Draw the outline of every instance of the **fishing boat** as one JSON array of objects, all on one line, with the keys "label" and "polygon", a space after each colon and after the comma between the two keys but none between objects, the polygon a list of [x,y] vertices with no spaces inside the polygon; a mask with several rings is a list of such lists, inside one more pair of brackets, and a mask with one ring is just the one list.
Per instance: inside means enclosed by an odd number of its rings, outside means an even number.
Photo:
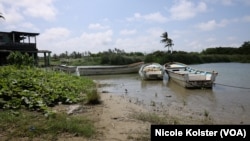
[{"label": "fishing boat", "polygon": [[60,65],[56,65],[52,66],[51,64],[52,70],[57,71],[59,71],[71,74],[71,73],[75,73],[76,72],[76,68],[78,67],[74,66]]},{"label": "fishing boat", "polygon": [[212,88],[213,86],[214,81],[216,80],[216,76],[218,75],[218,72],[212,71],[206,71],[193,68],[185,64],[177,62],[171,62],[164,64],[164,66],[165,70],[169,77],[171,79],[180,85],[186,88]]},{"label": "fishing boat", "polygon": [[143,64],[139,70],[139,72],[138,72],[142,79],[145,80],[162,80],[164,75],[165,71],[162,65],[161,65],[157,63],[145,63],[147,64]]},{"label": "fishing boat", "polygon": [[107,75],[118,74],[122,74],[137,73],[141,66],[142,64],[143,66],[144,62],[136,62],[138,63],[134,63],[126,65],[118,65],[100,66],[77,66],[76,69],[76,73],[78,76],[91,75]]}]

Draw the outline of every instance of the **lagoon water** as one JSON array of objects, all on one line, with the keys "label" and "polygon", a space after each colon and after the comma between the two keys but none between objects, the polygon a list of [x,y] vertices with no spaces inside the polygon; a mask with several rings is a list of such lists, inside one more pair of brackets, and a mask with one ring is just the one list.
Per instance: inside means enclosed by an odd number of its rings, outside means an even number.
[{"label": "lagoon water", "polygon": [[168,79],[168,75],[165,75],[164,80],[150,81],[141,80],[138,74],[109,75],[87,76],[97,81],[102,85],[101,90],[117,95],[126,96],[132,102],[138,103],[143,105],[147,108],[154,110],[187,116],[198,115],[203,116],[205,112],[215,123],[222,124],[250,124],[250,73],[249,75],[250,68],[250,64],[246,63],[213,63],[209,64],[190,65],[193,67],[204,70],[212,71],[213,70],[218,72],[214,87],[211,89],[187,89],[180,86],[174,82]]}]

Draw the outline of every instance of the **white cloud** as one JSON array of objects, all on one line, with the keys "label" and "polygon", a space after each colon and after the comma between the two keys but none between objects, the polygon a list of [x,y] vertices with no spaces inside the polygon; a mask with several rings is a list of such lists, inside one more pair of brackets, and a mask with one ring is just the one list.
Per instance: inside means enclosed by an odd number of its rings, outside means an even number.
[{"label": "white cloud", "polygon": [[24,20],[24,18],[20,13],[18,10],[19,9],[14,8],[10,8],[8,9],[4,9],[4,10],[3,14],[6,20],[4,21],[8,24],[16,24]]},{"label": "white cloud", "polygon": [[243,21],[248,22],[250,22],[250,14],[249,16],[245,16],[243,17]]},{"label": "white cloud", "polygon": [[156,12],[158,13],[153,13],[146,15],[143,16],[143,17],[145,20],[159,23],[163,23],[167,21],[167,18],[162,15],[160,14],[162,13]]},{"label": "white cloud", "polygon": [[203,49],[204,45],[204,43],[203,45],[200,41],[194,40],[190,42],[187,44],[187,46],[188,48],[196,51],[201,50]]},{"label": "white cloud", "polygon": [[1,2],[4,6],[6,11],[13,8],[17,10],[17,13],[22,14],[26,15],[24,16],[29,16],[37,18],[42,18],[46,20],[52,20],[55,18],[56,14],[57,13],[55,8],[53,5],[53,0],[16,0],[1,0]]},{"label": "white cloud", "polygon": [[127,52],[132,52],[137,51],[145,53],[149,53],[158,50],[165,50],[164,46],[161,42],[160,44],[161,37],[160,37],[164,30],[160,28],[151,28],[144,31],[146,32],[134,37],[120,38],[116,39],[114,45],[114,47],[125,50]]},{"label": "white cloud", "polygon": [[204,41],[209,42],[215,42],[217,39],[213,37],[209,37],[211,38],[208,38]]},{"label": "white cloud", "polygon": [[248,5],[249,6],[250,5],[250,1],[248,0],[217,0],[223,4],[221,5],[227,6],[231,6],[239,4],[244,5]]},{"label": "white cloud", "polygon": [[134,28],[133,30],[124,29],[120,31],[120,34],[123,35],[132,35],[136,33],[137,32]]},{"label": "white cloud", "polygon": [[[149,35],[147,36],[138,36],[134,38],[120,38],[115,41],[115,47],[126,51],[127,52],[135,52],[133,51],[145,52],[143,53],[147,52],[147,53],[152,51],[155,50],[159,50],[160,44],[160,42],[156,40],[152,40],[151,36]],[[161,49],[163,49],[163,46],[161,46]]]},{"label": "white cloud", "polygon": [[159,42],[161,37],[160,36],[165,32],[164,29],[155,27],[152,28],[150,28],[146,30],[146,34],[147,32],[149,36],[152,36],[152,39],[157,38],[159,38]]},{"label": "white cloud", "polygon": [[41,39],[39,40],[43,40],[42,41],[50,43],[52,41],[58,41],[66,39],[68,36],[69,38],[70,32],[68,29],[60,27],[55,27],[57,28],[51,28],[46,30],[41,34],[39,38]]},{"label": "white cloud", "polygon": [[223,0],[221,1],[223,5],[230,6],[228,5],[233,5],[233,1],[231,0]]},{"label": "white cloud", "polygon": [[163,16],[160,12],[155,12],[157,13],[151,13],[146,15],[142,15],[139,13],[135,13],[133,17],[127,18],[128,21],[136,21],[143,20],[151,22],[162,23],[166,22],[167,20],[167,18]]},{"label": "white cloud", "polygon": [[233,36],[230,36],[225,38],[229,41],[236,41],[237,37]]},{"label": "white cloud", "polygon": [[195,17],[198,13],[203,12],[205,12],[207,9],[206,3],[202,2],[200,2],[196,5],[195,6],[194,1],[190,2],[192,1],[184,0],[180,0],[178,1],[170,8],[171,18],[174,20],[182,20],[189,19]]},{"label": "white cloud", "polygon": [[112,30],[108,30],[103,32],[89,33],[85,32],[78,36],[72,37],[67,29],[62,28],[58,27],[60,28],[54,28],[47,30],[43,33],[39,39],[39,44],[38,48],[41,49],[51,50],[52,52],[58,54],[66,51],[71,52],[76,51],[80,52],[89,51],[95,53],[102,50],[106,50],[108,45],[109,46],[111,45],[113,32]]},{"label": "white cloud", "polygon": [[210,3],[218,5],[219,4],[220,6],[220,4],[224,6],[228,6],[243,5],[248,5],[249,6],[250,5],[250,1],[248,0],[202,0],[205,1],[208,3]]},{"label": "white cloud", "polygon": [[24,29],[22,31],[36,32],[39,32],[39,28],[38,28],[33,24],[29,22],[22,22],[24,23],[20,23],[18,26],[18,29]]},{"label": "white cloud", "polygon": [[66,50],[62,47],[58,47],[57,44],[63,42],[68,39],[70,35],[70,31],[68,29],[60,27],[54,27],[56,28],[51,28],[46,30],[36,38],[39,38],[37,39],[38,49],[43,50],[50,50],[54,53],[62,52],[60,51],[62,50]]},{"label": "white cloud", "polygon": [[112,40],[113,31],[112,30],[108,30],[104,32],[90,33],[84,33],[81,35],[81,39],[82,39],[84,44],[94,47],[101,47],[101,46],[109,44]]},{"label": "white cloud", "polygon": [[105,29],[109,29],[109,26],[102,26],[101,24],[97,23],[95,24],[91,24],[87,27],[90,29],[98,30]]},{"label": "white cloud", "polygon": [[219,22],[214,21],[216,20],[209,20],[211,21],[200,23],[196,26],[196,27],[201,30],[206,31],[214,30],[216,28],[221,27],[225,27],[228,23],[229,25],[229,21],[227,20],[222,20]]}]

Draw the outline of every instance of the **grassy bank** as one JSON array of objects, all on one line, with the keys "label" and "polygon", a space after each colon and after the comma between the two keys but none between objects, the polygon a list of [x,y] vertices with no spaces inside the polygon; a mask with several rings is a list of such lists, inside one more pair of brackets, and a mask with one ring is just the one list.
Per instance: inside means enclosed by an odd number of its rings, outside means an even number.
[{"label": "grassy bank", "polygon": [[36,139],[43,140],[55,140],[59,137],[67,135],[67,137],[76,137],[74,136],[83,137],[92,137],[95,133],[95,128],[92,121],[86,118],[77,116],[69,116],[63,113],[58,113],[53,116],[46,118],[42,115],[40,113],[23,110],[14,111],[10,110],[4,111],[0,110],[0,139],[3,140],[21,140],[19,139],[30,140]]},{"label": "grassy bank", "polygon": [[69,116],[65,114],[54,113],[50,108],[60,104],[70,104],[79,103],[86,104],[99,102],[99,96],[96,89],[96,85],[92,80],[85,78],[66,74],[61,72],[57,72],[33,67],[26,67],[4,66],[0,68],[0,120],[0,135],[8,138],[15,137],[26,137],[30,138],[44,136],[51,138],[55,138],[62,133],[71,134],[75,136],[83,136],[90,137],[94,132],[94,127],[91,121],[82,117]]}]

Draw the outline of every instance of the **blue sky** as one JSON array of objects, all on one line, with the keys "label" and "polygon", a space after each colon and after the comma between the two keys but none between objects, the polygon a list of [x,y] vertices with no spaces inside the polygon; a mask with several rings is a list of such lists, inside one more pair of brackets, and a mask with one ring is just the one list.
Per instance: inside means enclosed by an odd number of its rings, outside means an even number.
[{"label": "blue sky", "polygon": [[234,47],[239,47],[246,41],[250,41],[250,0],[153,0],[61,0],[0,0],[0,11],[6,20],[0,19],[0,31],[19,31],[41,33],[37,38],[37,47],[41,50],[50,50],[54,53],[59,54],[66,51],[70,52],[74,51],[81,52],[89,51],[95,53],[105,51],[116,48],[130,52],[137,52],[150,53],[157,50],[167,50],[160,41],[163,32],[168,32],[169,37],[173,40],[174,45],[172,50],[192,52],[192,51],[199,52],[209,47],[227,46]]}]

